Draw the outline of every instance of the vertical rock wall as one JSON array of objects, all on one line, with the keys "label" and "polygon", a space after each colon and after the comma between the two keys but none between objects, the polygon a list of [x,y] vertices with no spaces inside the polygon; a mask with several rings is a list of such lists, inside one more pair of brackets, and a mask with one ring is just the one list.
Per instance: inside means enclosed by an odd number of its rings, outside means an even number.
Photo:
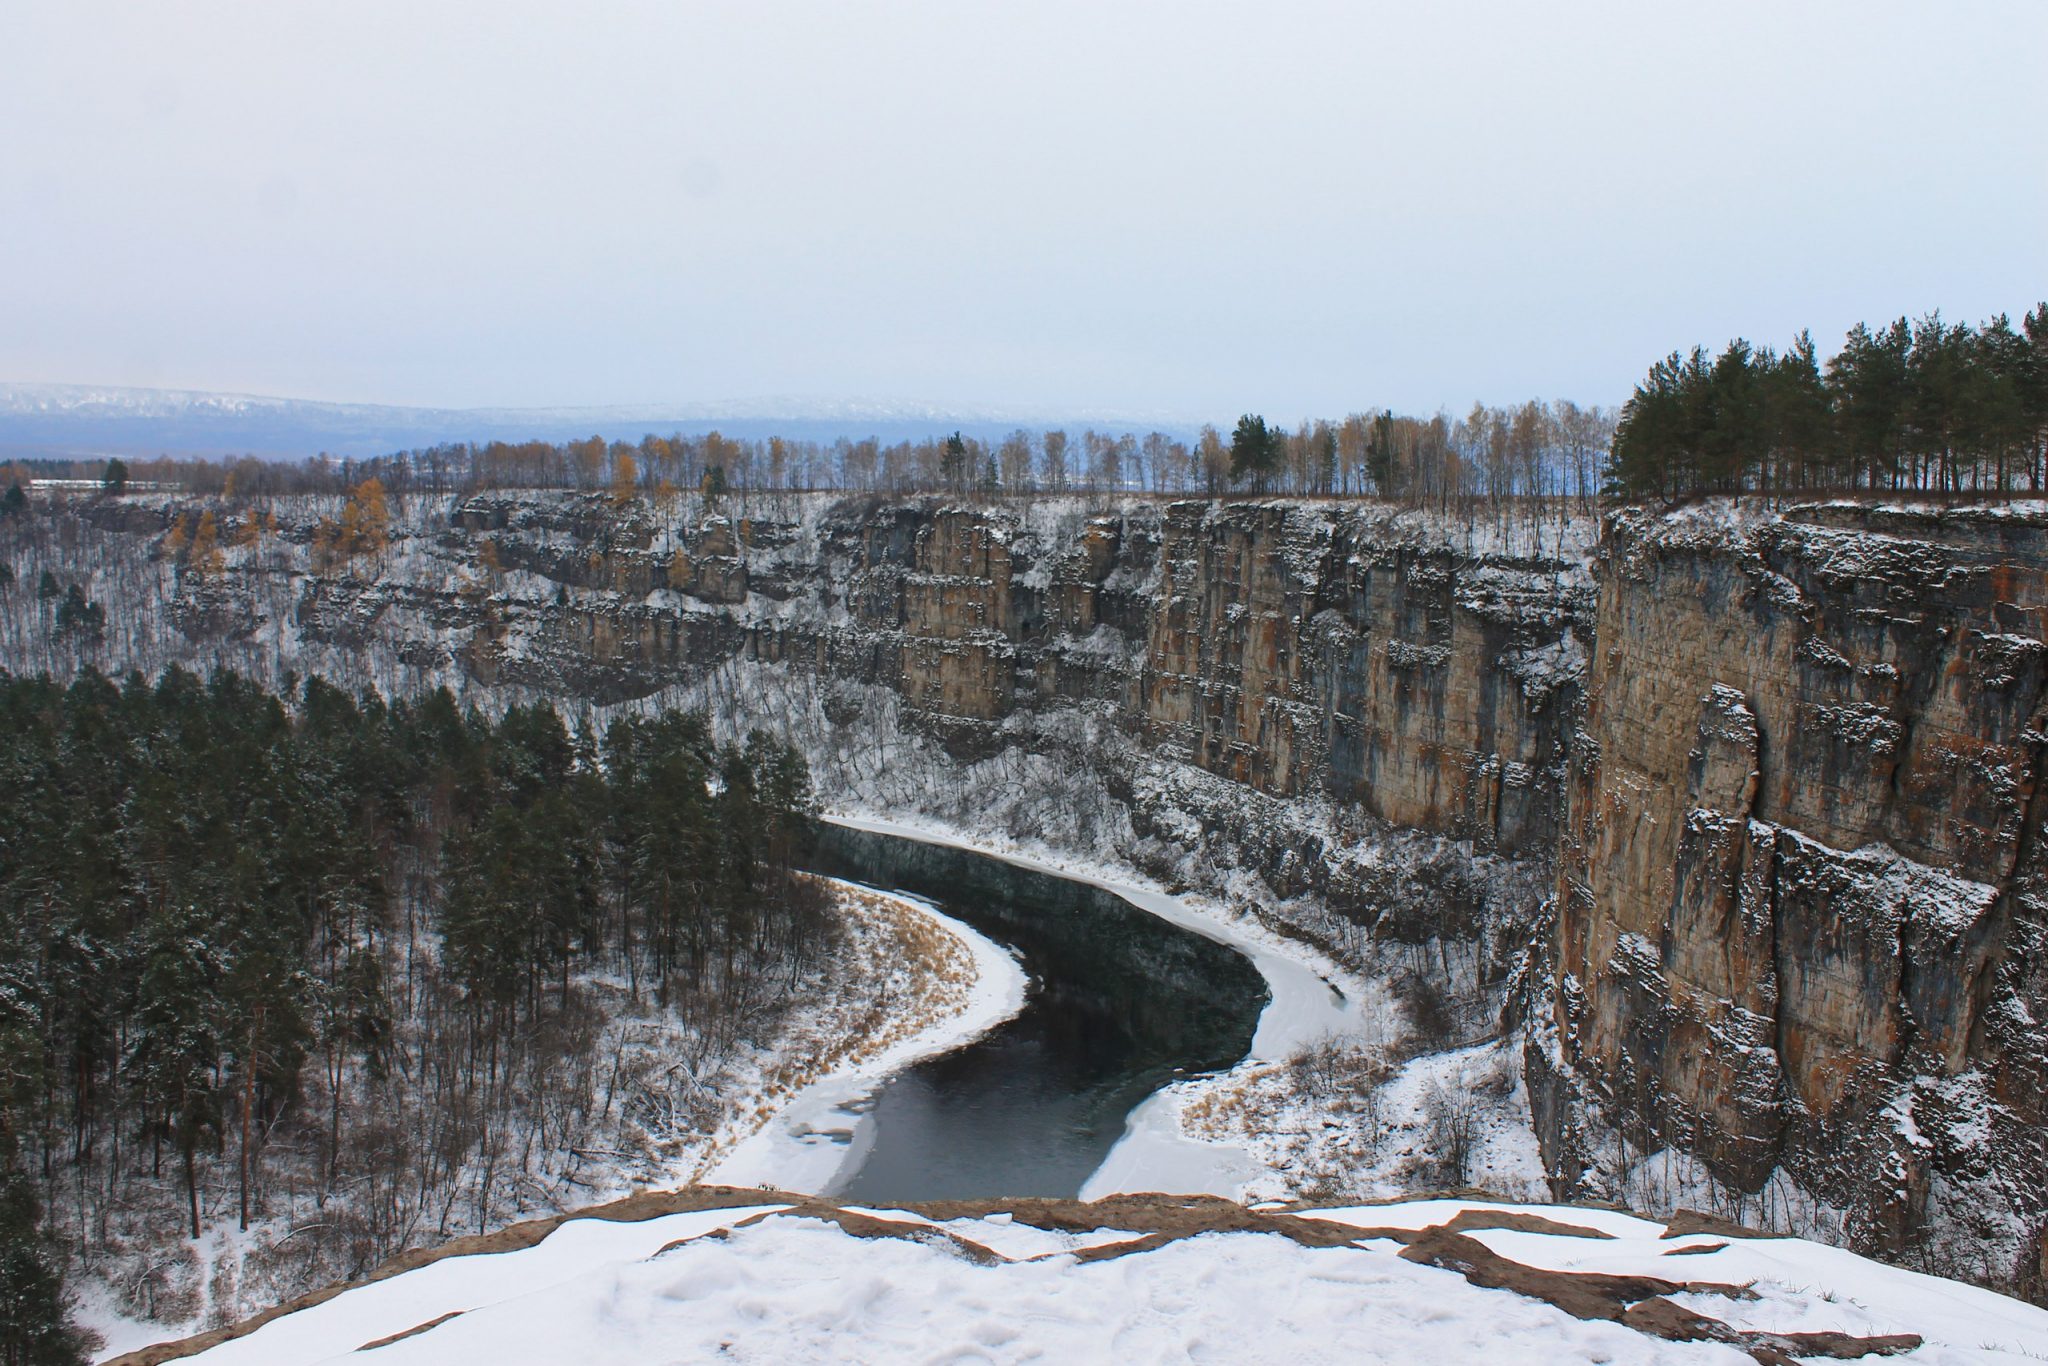
[{"label": "vertical rock wall", "polygon": [[[341,565],[314,561],[314,523],[336,510],[318,500],[217,510],[228,546],[224,570],[202,577],[161,558],[162,531],[191,510],[156,498],[83,502],[55,514],[54,558],[74,577],[89,561],[114,565],[113,605],[144,648],[101,651],[102,666],[221,663],[269,676],[318,669],[357,683],[495,689],[611,705],[656,695],[737,660],[890,690],[912,723],[967,761],[1018,743],[1021,722],[1081,712],[1109,723],[1144,753],[1281,801],[1334,802],[1403,826],[1543,859],[1554,841],[1567,726],[1578,696],[1592,603],[1584,522],[1504,533],[1436,517],[1353,503],[1057,500],[981,505],[808,496],[664,509],[592,495],[506,492],[402,509],[386,550]],[[65,663],[26,637],[6,644],[13,668]],[[245,519],[274,513],[279,529],[243,547]]]},{"label": "vertical rock wall", "polygon": [[[1558,870],[1554,973],[1532,1065],[1541,1077],[1573,1076],[1646,1143],[1690,1148],[1736,1189],[1757,1190],[1778,1166],[1848,1212],[1857,1238],[1896,1251],[1928,1228],[1930,1193],[1978,1203],[2016,1160],[2038,1185],[2043,999],[2039,984],[2038,783],[2048,702],[2048,524],[2007,510],[1889,511],[1824,506],[1744,521],[1717,507],[1659,519],[1631,510],[1613,517],[1603,546],[1596,647],[1571,760]],[[1553,1105],[1549,1156],[1567,1184],[1580,1157]],[[2041,1199],[2004,1193],[1991,1196],[2025,1234]]]}]

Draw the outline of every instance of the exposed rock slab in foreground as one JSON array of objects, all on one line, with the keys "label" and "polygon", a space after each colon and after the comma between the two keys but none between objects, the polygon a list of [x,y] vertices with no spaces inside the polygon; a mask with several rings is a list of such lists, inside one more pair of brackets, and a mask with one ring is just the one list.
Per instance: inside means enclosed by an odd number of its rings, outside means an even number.
[{"label": "exposed rock slab in foreground", "polygon": [[1595,1360],[1619,1363],[1852,1359],[1910,1352],[1933,1363],[2048,1350],[2048,1313],[1993,1294],[1914,1275],[1796,1239],[1707,1238],[1601,1208],[1505,1206],[1458,1198],[1335,1209],[1248,1209],[1224,1200],[1138,1195],[1095,1202],[1029,1200],[860,1208],[763,1191],[707,1188],[646,1196],[405,1257],[361,1284],[321,1294],[230,1329],[120,1358],[130,1366],[180,1360],[289,1366],[376,1350],[379,1361],[672,1361],[726,1353],[740,1359],[881,1361],[959,1352],[988,1359],[1168,1359],[1212,1353],[1250,1362],[1326,1357],[1333,1347],[1365,1361]]}]

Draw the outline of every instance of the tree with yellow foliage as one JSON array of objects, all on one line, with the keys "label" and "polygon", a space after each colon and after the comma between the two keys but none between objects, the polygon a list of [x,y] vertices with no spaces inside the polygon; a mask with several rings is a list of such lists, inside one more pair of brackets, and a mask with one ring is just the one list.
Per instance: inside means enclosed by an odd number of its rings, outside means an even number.
[{"label": "tree with yellow foliage", "polygon": [[390,515],[387,494],[381,481],[373,476],[352,489],[338,521],[324,518],[314,532],[315,557],[329,565],[344,564],[360,556],[380,554],[387,546]]},{"label": "tree with yellow foliage", "polygon": [[381,552],[387,544],[390,518],[387,495],[381,480],[373,477],[358,485],[342,511],[341,525],[353,540],[351,554],[372,554]]},{"label": "tree with yellow foliage", "polygon": [[166,534],[161,546],[161,550],[164,557],[174,560],[180,559],[190,545],[193,537],[193,520],[190,514],[185,514],[177,520]]},{"label": "tree with yellow foliage", "polygon": [[214,512],[208,510],[202,514],[192,535],[186,558],[186,567],[192,573],[203,576],[219,574],[225,567],[225,558],[219,544],[218,528]]},{"label": "tree with yellow foliage", "polygon": [[611,499],[617,505],[623,506],[632,501],[636,493],[639,474],[637,464],[630,454],[622,449],[615,454],[611,487]]}]

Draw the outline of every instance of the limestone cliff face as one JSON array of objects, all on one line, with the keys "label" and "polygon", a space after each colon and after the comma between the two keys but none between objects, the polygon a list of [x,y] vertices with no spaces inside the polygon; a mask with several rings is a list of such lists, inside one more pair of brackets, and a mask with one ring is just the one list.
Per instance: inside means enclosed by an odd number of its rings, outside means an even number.
[{"label": "limestone cliff face", "polygon": [[[1957,1204],[2013,1179],[2039,1190],[2043,999],[2039,781],[2048,697],[2048,523],[1983,509],[1928,513],[1821,507],[1743,522],[1625,512],[1612,518],[1603,544],[1597,628],[1582,725],[1572,742],[1558,871],[1554,971],[1533,1067],[1576,1076],[1646,1142],[1690,1148],[1737,1189],[1756,1191],[1779,1165],[1848,1212],[1853,1237],[1898,1251],[1926,1227],[1930,1194]],[[1580,1159],[1561,1109],[1549,1110],[1546,1138],[1562,1184],[1577,1178]],[[2040,1198],[2002,1190],[1990,1197],[2010,1219],[2034,1219]]]},{"label": "limestone cliff face", "polygon": [[[793,496],[711,508],[559,493],[504,493],[399,506],[384,547],[341,564],[314,554],[317,524],[338,512],[332,499],[215,506],[225,563],[202,574],[164,554],[166,529],[199,509],[154,498],[84,501],[53,513],[20,569],[80,576],[115,607],[118,630],[92,661],[109,668],[224,664],[272,677],[313,671],[388,687],[505,690],[601,705],[683,696],[692,686],[750,666],[813,682],[827,716],[856,730],[860,701],[841,686],[879,690],[898,701],[902,721],[967,767],[1010,753],[1045,753],[1049,737],[1128,809],[1140,834],[1186,843],[1219,834],[1249,849],[1276,891],[1325,893],[1344,852],[1330,841],[1229,830],[1238,793],[1282,811],[1340,813],[1309,822],[1332,834],[1358,814],[1541,863],[1554,843],[1568,729],[1578,701],[1593,600],[1585,522],[1503,533],[1431,516],[1357,504],[1041,500],[1019,505]],[[80,660],[29,624],[0,640],[9,667],[67,670]],[[1202,810],[1162,816],[1194,790]]]},{"label": "limestone cliff face", "polygon": [[1556,556],[1466,555],[1387,512],[1295,504],[1134,504],[1109,513],[851,502],[813,510],[818,520],[709,517],[660,542],[644,522],[531,499],[475,497],[456,507],[451,522],[486,557],[574,590],[555,599],[492,593],[460,651],[471,676],[616,701],[650,692],[677,676],[740,657],[893,688],[918,720],[963,756],[1003,745],[1009,717],[1078,706],[1102,708],[1153,752],[1275,797],[1332,796],[1400,825],[1450,833],[1509,850],[1545,850],[1553,837],[1565,731],[1583,658],[1573,633],[1591,600],[1582,572]]},{"label": "limestone cliff face", "polygon": [[1386,536],[1370,520],[1301,518],[1293,509],[1182,504],[1169,508],[1157,535],[1158,585],[1131,707],[1151,740],[1224,777],[1283,794],[1327,790],[1396,824],[1479,834],[1509,848],[1544,846],[1554,829],[1550,775],[1561,758],[1561,723],[1577,693],[1571,631],[1584,606],[1549,566],[1525,558],[1462,563],[1449,552]]}]

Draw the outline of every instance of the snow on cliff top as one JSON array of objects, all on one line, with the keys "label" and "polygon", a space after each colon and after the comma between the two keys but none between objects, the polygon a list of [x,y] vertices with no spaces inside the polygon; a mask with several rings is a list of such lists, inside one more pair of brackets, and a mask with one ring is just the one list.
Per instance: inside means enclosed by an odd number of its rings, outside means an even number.
[{"label": "snow on cliff top", "polygon": [[1237,1361],[1744,1363],[1901,1350],[1923,1339],[1909,1360],[1940,1363],[2035,1359],[2048,1352],[2048,1313],[1989,1292],[1885,1266],[1802,1240],[1688,1232],[1608,1211],[1442,1199],[1266,1216],[1224,1203],[1144,1196],[1092,1207],[1063,1201],[902,1210],[777,1203],[769,1193],[731,1193],[736,1208],[675,1210],[632,1222],[573,1218],[536,1242],[498,1234],[499,1250],[447,1257],[281,1316],[190,1358],[211,1366],[353,1361],[368,1346],[378,1363],[669,1363],[717,1358],[744,1361]]}]

